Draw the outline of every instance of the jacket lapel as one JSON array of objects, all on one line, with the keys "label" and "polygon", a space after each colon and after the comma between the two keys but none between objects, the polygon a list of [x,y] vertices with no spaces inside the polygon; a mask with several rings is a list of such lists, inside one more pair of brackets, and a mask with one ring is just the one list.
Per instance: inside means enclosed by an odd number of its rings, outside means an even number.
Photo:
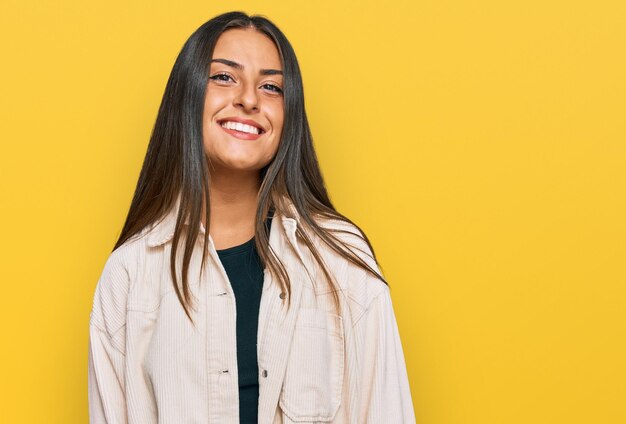
[{"label": "jacket lapel", "polygon": [[[257,338],[257,353],[259,372],[259,401],[258,424],[273,424],[283,383],[293,334],[305,283],[304,279],[310,277],[297,242],[296,232],[300,219],[297,209],[287,197],[282,197],[289,217],[276,210],[270,230],[269,244],[283,263],[290,278],[291,288],[291,308],[287,309],[287,298],[283,299],[282,289],[266,268],[264,272],[263,290],[260,305]],[[174,206],[161,221],[150,226],[148,230],[148,245],[153,247],[171,240],[174,231],[180,198],[178,198]],[[205,227],[201,225],[200,234],[205,233]],[[209,234],[209,243],[212,244],[212,239]],[[211,248],[210,256],[215,256]]]}]

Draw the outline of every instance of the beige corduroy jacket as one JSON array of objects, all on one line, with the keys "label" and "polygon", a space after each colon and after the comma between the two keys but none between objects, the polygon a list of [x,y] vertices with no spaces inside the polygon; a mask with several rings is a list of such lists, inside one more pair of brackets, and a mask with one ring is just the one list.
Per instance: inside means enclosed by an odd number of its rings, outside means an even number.
[{"label": "beige corduroy jacket", "polygon": [[[193,313],[196,328],[189,322],[174,291],[170,274],[170,252],[178,205],[157,225],[153,224],[110,254],[96,286],[90,322],[88,385],[90,423],[175,424],[239,424],[236,340],[236,311],[234,294],[210,236],[208,263],[200,276],[201,242],[200,236],[189,269],[190,288],[196,300],[197,311]],[[344,259],[320,242],[315,243],[341,286],[341,315],[336,314],[331,293],[323,275],[313,257],[296,235],[299,218],[294,206],[288,202],[293,218],[276,213],[270,231],[270,245],[284,264],[291,280],[291,308],[287,309],[285,296],[266,268],[259,313],[257,347],[260,386],[258,420],[259,424],[322,423],[347,424],[407,424],[415,421],[404,356],[388,287],[382,282]],[[366,244],[358,236],[342,235],[347,242],[372,255]],[[333,220],[325,222],[325,226],[359,232],[354,226]],[[373,269],[380,270],[372,258],[355,250]],[[183,249],[181,245],[177,269],[180,275]]]}]

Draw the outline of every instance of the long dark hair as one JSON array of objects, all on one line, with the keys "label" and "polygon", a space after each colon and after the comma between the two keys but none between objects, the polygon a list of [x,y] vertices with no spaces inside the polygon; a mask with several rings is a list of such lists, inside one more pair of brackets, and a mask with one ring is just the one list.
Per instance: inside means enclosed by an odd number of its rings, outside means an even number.
[{"label": "long dark hair", "polygon": [[[268,36],[277,45],[283,68],[284,123],[277,153],[270,163],[261,170],[261,183],[256,214],[255,242],[260,258],[287,293],[287,298],[290,305],[290,280],[283,264],[269,246],[269,235],[264,223],[270,211],[280,211],[281,215],[290,216],[290,212],[280,199],[287,197],[294,205],[306,232],[298,227],[296,235],[304,242],[321,268],[333,291],[336,306],[339,312],[338,287],[307,232],[313,232],[335,251],[357,266],[361,267],[387,284],[382,276],[334,234],[345,230],[328,230],[319,225],[317,219],[337,219],[354,225],[362,234],[356,234],[366,241],[377,264],[373,248],[364,232],[353,222],[335,210],[329,198],[318,163],[306,114],[302,80],[298,62],[293,48],[283,33],[269,20],[261,15],[248,15],[238,10],[216,16],[203,24],[188,38],[177,57],[167,83],[129,211],[123,228],[113,251],[148,226],[158,221],[168,213],[180,195],[180,205],[172,244],[170,269],[175,291],[188,317],[193,322],[189,310],[193,308],[187,275],[193,249],[200,231],[201,217],[204,201],[206,229],[204,236],[202,263],[204,267],[208,243],[210,215],[209,184],[210,173],[203,145],[202,117],[211,59],[216,42],[223,31],[234,28],[253,28]],[[182,288],[178,285],[175,259],[177,250],[183,231],[183,224],[188,218],[189,224],[189,236],[185,238],[182,271]]]}]

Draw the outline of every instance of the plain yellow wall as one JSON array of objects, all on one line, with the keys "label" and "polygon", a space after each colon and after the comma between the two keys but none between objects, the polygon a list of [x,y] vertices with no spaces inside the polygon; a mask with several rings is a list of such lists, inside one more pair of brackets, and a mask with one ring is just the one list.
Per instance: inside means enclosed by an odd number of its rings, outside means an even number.
[{"label": "plain yellow wall", "polygon": [[206,2],[124,1],[90,2],[61,0],[44,2],[3,1],[0,11],[1,94],[0,215],[2,219],[0,321],[0,423],[87,423],[87,363],[88,321],[95,284],[123,224],[169,72],[184,41],[203,22],[227,9],[266,14],[288,35],[298,55],[304,79],[308,115],[328,188],[338,209],[360,224],[371,238],[390,284],[406,356],[418,424],[626,423],[626,7],[624,1],[505,1],[467,0],[311,2],[273,1]]}]

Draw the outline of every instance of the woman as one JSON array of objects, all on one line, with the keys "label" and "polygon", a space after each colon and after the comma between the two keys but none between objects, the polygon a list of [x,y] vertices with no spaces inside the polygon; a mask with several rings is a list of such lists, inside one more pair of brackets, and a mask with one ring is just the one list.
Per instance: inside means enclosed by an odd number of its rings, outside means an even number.
[{"label": "woman", "polygon": [[186,42],[176,60],[167,85],[125,225],[97,284],[90,321],[89,379],[90,422],[95,423],[380,423],[409,423],[415,421],[402,347],[388,289],[368,240],[358,226],[335,210],[329,199],[316,158],[304,106],[302,81],[295,53],[282,32],[266,18],[232,11],[215,17],[198,28]]}]

